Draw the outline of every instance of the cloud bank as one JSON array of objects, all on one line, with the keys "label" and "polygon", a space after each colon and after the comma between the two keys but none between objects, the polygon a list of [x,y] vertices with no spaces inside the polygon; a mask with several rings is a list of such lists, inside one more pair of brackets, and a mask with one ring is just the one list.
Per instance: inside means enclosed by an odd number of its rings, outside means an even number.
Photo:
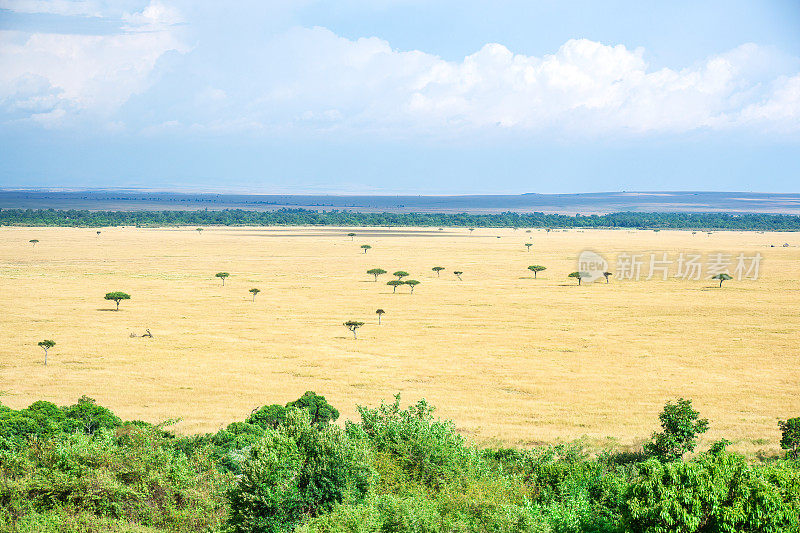
[{"label": "cloud bank", "polygon": [[[794,134],[800,130],[800,73],[797,60],[751,43],[679,69],[651,68],[644,49],[580,39],[569,40],[552,53],[535,56],[514,53],[500,43],[489,43],[459,61],[448,61],[420,50],[400,51],[381,38],[346,39],[322,27],[298,27],[242,41],[244,46],[220,50],[207,32],[197,30],[174,5],[153,2],[136,10],[117,10],[121,31],[108,35],[54,34],[0,30],[0,122],[7,124],[32,123],[51,128],[114,128],[151,136],[190,132],[251,132],[259,136],[289,133],[450,137],[485,132],[572,137],[642,136],[707,130],[716,131],[744,130],[766,135]],[[0,3],[5,9],[98,17],[111,16],[96,2],[42,2],[19,0]]]}]

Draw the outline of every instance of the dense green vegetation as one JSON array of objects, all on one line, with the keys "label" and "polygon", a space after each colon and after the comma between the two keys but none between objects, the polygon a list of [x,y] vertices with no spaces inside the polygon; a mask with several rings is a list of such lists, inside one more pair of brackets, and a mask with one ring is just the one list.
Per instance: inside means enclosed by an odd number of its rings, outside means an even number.
[{"label": "dense green vegetation", "polygon": [[[338,532],[646,532],[800,532],[800,462],[790,458],[750,462],[726,450],[726,440],[712,444],[710,450],[682,459],[708,425],[685,399],[667,404],[660,417],[662,431],[654,434],[652,444],[640,452],[588,454],[579,444],[547,446],[530,449],[484,449],[469,444],[449,422],[435,419],[432,407],[423,400],[402,409],[399,398],[375,408],[359,407],[360,421],[333,425],[340,413],[322,397],[310,391],[292,403],[265,406],[214,434],[179,437],[162,425],[124,421],[86,397],[65,408],[41,401],[18,411],[0,405],[0,530],[21,532],[180,531],[333,533]],[[796,418],[780,425],[790,452],[796,444]]]},{"label": "dense green vegetation", "polygon": [[0,211],[0,226],[63,226],[76,227],[131,226],[222,225],[226,226],[249,225],[259,226],[284,225],[382,226],[465,227],[471,231],[476,227],[592,228],[641,228],[716,229],[774,231],[800,231],[800,216],[771,214],[682,213],[622,212],[604,215],[572,216],[555,214],[510,212],[480,215],[469,214],[413,213],[364,213],[333,210],[324,212],[301,209],[282,209],[271,211],[230,210],[208,211],[115,211],[4,209]]}]

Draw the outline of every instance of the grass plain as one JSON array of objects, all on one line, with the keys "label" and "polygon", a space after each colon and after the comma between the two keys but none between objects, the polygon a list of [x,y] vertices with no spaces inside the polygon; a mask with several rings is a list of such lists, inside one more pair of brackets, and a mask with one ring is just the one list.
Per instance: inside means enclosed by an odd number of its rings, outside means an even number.
[{"label": "grass plain", "polygon": [[[206,228],[201,233],[192,228],[102,228],[100,236],[92,228],[0,228],[0,401],[17,409],[40,399],[68,405],[85,393],[124,418],[155,422],[180,417],[177,429],[184,433],[215,430],[264,404],[288,402],[310,389],[324,395],[350,419],[357,404],[374,405],[400,391],[405,402],[424,397],[474,441],[524,445],[584,438],[598,445],[636,446],[658,427],[657,416],[665,401],[687,396],[712,426],[704,442],[726,437],[743,453],[778,452],[778,420],[800,415],[800,233],[592,230],[546,231],[521,229],[325,228]],[[566,275],[575,270],[578,253],[592,249],[612,260],[620,253],[667,252],[673,260],[681,252],[763,255],[759,280],[727,281],[721,290],[713,280],[613,280],[579,286]],[[405,270],[421,282],[412,296],[404,286],[394,294],[386,284],[394,270]],[[102,296],[111,290],[131,293],[118,312]],[[37,341],[55,339],[46,368]],[[342,323],[348,320],[365,321],[356,341]],[[389,271],[376,282],[365,271],[376,266]],[[548,267],[536,280],[526,266],[534,263]],[[231,272],[224,287],[215,272]],[[148,329],[153,339],[129,336]],[[378,327],[376,308],[387,311]],[[249,290],[255,286],[262,291],[253,301]],[[440,279],[430,268],[444,266]],[[463,270],[463,282],[451,274]],[[361,244],[373,247],[364,255]]]}]

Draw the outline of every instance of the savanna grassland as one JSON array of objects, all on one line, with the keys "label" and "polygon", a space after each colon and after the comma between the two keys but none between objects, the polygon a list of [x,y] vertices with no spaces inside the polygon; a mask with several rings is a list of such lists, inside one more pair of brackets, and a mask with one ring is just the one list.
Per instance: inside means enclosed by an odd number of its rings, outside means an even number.
[{"label": "savanna grassland", "polygon": [[[64,406],[87,394],[123,418],[155,422],[181,416],[180,433],[214,431],[263,404],[280,403],[314,389],[341,410],[343,419],[355,417],[355,404],[374,405],[400,391],[407,402],[425,397],[463,433],[474,440],[520,445],[586,438],[606,446],[613,437],[622,447],[642,443],[658,425],[657,414],[667,400],[688,397],[712,425],[704,441],[727,437],[739,452],[779,452],[777,421],[800,415],[800,234],[788,233],[595,230],[558,231],[497,229],[281,228],[206,228],[201,233],[192,228],[101,228],[101,235],[87,228],[0,228],[0,387],[3,404],[19,409],[41,398]],[[579,286],[566,275],[575,270],[578,253],[591,248],[612,260],[619,252],[668,252],[673,259],[681,252],[763,254],[759,280],[726,281],[721,289],[715,280],[612,280]],[[396,269],[421,282],[412,294],[402,285],[395,295],[387,284]],[[102,297],[112,290],[131,294],[118,310]],[[55,339],[46,368],[37,341]],[[365,321],[356,339],[342,324],[348,320]],[[389,271],[375,282],[366,270],[377,267]],[[528,264],[548,267],[534,279]],[[230,272],[224,286],[214,273]],[[148,329],[154,338],[130,337]],[[380,327],[374,310],[385,309]],[[430,268],[444,266],[440,279]],[[261,289],[253,302],[249,288]],[[463,271],[461,282],[452,271]]]}]

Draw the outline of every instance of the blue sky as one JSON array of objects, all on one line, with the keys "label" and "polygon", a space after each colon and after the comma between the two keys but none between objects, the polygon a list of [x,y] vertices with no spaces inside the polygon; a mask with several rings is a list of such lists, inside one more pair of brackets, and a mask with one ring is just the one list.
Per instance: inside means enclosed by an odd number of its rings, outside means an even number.
[{"label": "blue sky", "polygon": [[395,193],[432,194],[614,191],[619,190],[724,190],[798,192],[800,182],[800,3],[793,1],[622,2],[502,1],[495,2],[391,0],[192,2],[188,0],[0,0],[0,187],[121,187],[268,192]]}]

